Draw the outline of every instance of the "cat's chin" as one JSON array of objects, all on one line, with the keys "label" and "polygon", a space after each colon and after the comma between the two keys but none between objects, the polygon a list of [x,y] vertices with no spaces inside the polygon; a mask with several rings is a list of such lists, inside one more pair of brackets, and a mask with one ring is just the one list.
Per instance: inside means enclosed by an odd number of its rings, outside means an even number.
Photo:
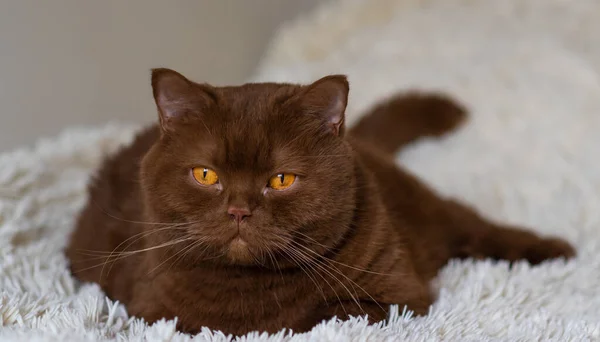
[{"label": "cat's chin", "polygon": [[227,250],[227,256],[229,260],[233,263],[243,265],[250,265],[255,263],[255,258],[252,253],[248,244],[245,240],[240,237],[235,237],[230,243]]}]

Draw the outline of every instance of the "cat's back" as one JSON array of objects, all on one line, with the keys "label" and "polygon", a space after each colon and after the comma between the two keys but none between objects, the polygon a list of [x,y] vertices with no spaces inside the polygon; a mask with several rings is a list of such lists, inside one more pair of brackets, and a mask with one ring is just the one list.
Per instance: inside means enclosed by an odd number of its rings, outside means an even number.
[{"label": "cat's back", "polygon": [[131,143],[105,159],[97,172],[93,175],[89,182],[87,203],[79,216],[66,253],[71,262],[72,271],[82,280],[106,284],[106,277],[100,278],[106,258],[100,257],[112,251],[120,244],[140,231],[142,227],[139,222],[142,221],[142,202],[140,188],[139,174],[141,161],[147,152],[159,138],[159,130],[158,126],[152,126],[139,133]]}]

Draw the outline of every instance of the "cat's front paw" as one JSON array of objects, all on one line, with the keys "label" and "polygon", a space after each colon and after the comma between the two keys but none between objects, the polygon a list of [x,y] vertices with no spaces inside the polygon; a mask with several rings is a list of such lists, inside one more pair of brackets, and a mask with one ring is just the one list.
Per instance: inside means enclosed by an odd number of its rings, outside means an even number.
[{"label": "cat's front paw", "polygon": [[576,252],[573,246],[568,242],[559,238],[551,237],[549,238],[542,238],[528,246],[525,250],[523,256],[532,264],[538,264],[546,260],[562,257],[566,259],[576,256]]}]

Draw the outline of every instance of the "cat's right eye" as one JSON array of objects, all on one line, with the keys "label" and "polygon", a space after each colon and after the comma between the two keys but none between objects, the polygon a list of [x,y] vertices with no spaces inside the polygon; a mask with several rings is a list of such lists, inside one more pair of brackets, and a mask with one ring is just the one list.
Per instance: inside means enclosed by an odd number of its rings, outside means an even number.
[{"label": "cat's right eye", "polygon": [[194,178],[200,185],[207,186],[213,185],[217,183],[219,179],[217,174],[214,170],[204,167],[196,167],[192,169],[192,174]]}]

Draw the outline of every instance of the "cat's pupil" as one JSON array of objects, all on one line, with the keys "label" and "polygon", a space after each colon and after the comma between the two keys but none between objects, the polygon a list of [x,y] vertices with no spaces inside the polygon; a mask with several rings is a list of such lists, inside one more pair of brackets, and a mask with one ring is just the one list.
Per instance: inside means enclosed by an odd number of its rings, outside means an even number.
[{"label": "cat's pupil", "polygon": [[209,170],[205,168],[204,170],[203,168],[203,178],[206,178],[208,171]]},{"label": "cat's pupil", "polygon": [[284,174],[279,174],[279,176],[281,184],[285,183],[284,182]]}]

